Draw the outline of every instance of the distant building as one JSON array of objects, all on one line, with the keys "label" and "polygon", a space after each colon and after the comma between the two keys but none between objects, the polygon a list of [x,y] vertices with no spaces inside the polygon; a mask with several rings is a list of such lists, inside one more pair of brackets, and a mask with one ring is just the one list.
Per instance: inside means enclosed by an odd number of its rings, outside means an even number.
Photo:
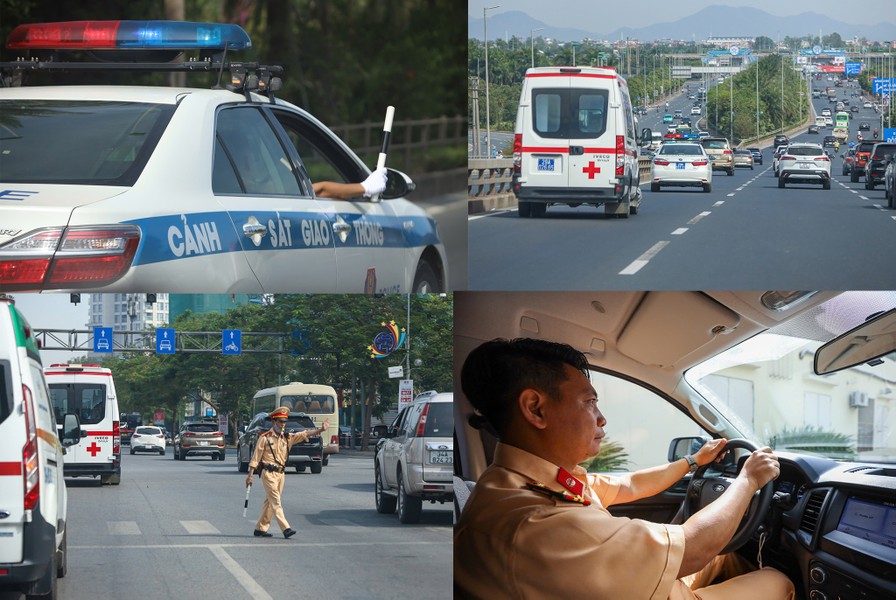
[{"label": "distant building", "polygon": [[147,294],[91,294],[88,316],[90,327],[110,327],[115,331],[141,331],[160,327],[168,323],[169,317],[168,294],[155,294],[155,301],[151,303],[147,301]]}]

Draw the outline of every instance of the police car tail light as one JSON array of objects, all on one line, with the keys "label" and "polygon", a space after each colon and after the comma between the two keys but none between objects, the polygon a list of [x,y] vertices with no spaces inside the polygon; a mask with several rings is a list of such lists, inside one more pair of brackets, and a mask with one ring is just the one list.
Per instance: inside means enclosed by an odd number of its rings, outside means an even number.
[{"label": "police car tail light", "polygon": [[27,386],[23,384],[23,405],[26,427],[27,441],[23,449],[23,456],[22,460],[23,470],[24,498],[24,510],[32,510],[36,508],[39,497],[39,470],[38,445],[32,392]]},{"label": "police car tail light", "polygon": [[429,404],[425,404],[418,420],[416,431],[416,436],[421,437],[424,435],[427,415],[430,406]]},{"label": "police car tail light", "polygon": [[698,161],[694,161],[691,163],[695,166],[705,166],[709,163],[708,162],[707,160],[696,160]]},{"label": "police car tail light", "polygon": [[616,161],[615,176],[624,176],[625,156],[625,140],[624,136],[616,136]]},{"label": "police car tail light", "polygon": [[671,163],[667,160],[661,159],[658,158],[654,160],[654,164],[660,166],[667,166]]},{"label": "police car tail light", "polygon": [[16,27],[7,38],[7,48],[29,50],[36,49],[75,49],[118,50],[161,49],[239,50],[251,48],[251,41],[247,33],[236,24],[203,23],[172,21],[73,21],[69,22],[28,24]]}]

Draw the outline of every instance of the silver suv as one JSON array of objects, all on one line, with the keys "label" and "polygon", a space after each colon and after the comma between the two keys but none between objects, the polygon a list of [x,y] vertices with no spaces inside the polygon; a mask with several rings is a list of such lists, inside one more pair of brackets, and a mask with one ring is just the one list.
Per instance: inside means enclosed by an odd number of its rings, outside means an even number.
[{"label": "silver suv", "polygon": [[383,439],[378,442],[375,455],[375,492],[376,508],[379,513],[392,514],[397,510],[401,523],[419,523],[423,500],[442,503],[453,501],[453,431],[454,427],[453,394],[447,393],[421,395],[399,413],[388,429]]},{"label": "silver suv", "polygon": [[796,182],[821,184],[825,190],[829,190],[831,186],[831,161],[820,144],[806,143],[792,143],[783,151],[778,161],[778,188],[784,188],[786,183]]}]

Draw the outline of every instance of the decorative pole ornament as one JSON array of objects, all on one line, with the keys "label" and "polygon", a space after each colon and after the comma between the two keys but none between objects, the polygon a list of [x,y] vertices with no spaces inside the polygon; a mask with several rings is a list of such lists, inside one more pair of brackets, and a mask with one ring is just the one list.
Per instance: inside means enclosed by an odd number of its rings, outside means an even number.
[{"label": "decorative pole ornament", "polygon": [[381,325],[387,329],[376,335],[372,345],[367,346],[371,353],[371,358],[381,359],[386,357],[398,350],[403,344],[406,338],[406,330],[403,328],[399,329],[394,320],[389,323],[382,322]]}]

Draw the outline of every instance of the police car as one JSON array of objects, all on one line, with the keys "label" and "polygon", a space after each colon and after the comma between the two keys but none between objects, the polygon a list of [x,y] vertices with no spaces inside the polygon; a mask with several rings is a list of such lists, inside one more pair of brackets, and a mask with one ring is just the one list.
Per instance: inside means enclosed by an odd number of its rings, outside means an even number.
[{"label": "police car", "polygon": [[[311,114],[273,95],[280,88],[279,67],[228,61],[233,51],[252,46],[249,37],[239,26],[162,21],[93,21],[18,26],[7,39],[7,48],[31,53],[31,57],[1,64],[0,114],[4,115],[0,146],[0,291],[91,290],[101,291],[234,293],[238,292],[371,293],[444,291],[448,280],[446,255],[434,221],[423,210],[402,198],[416,187],[405,174],[389,168],[386,189],[379,198],[342,200],[315,197],[311,181],[361,182],[371,171],[337,136]],[[212,89],[127,86],[15,86],[35,71],[70,70],[110,72],[115,69],[209,72],[224,80]],[[59,49],[76,49],[94,54],[111,53],[110,62],[72,63],[60,59]],[[186,50],[199,50],[198,58],[170,63]]]}]

